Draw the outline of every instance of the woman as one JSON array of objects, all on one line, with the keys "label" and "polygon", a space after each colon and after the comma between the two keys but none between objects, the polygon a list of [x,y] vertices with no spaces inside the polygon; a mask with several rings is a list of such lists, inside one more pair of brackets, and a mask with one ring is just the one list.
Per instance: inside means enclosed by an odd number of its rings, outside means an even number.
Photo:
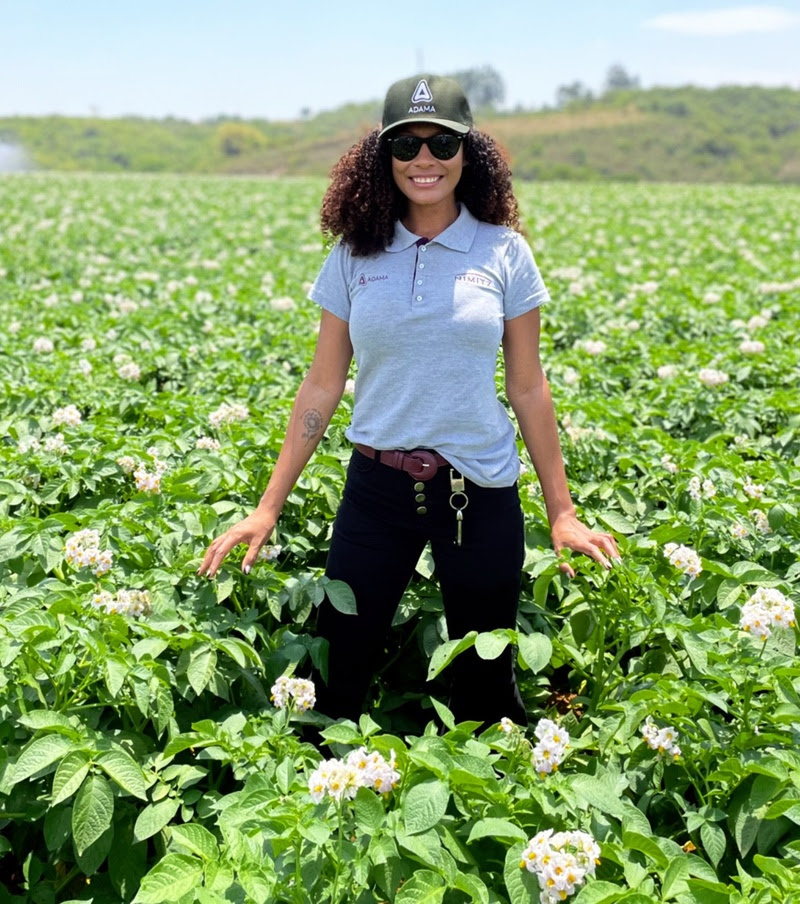
[{"label": "woman", "polygon": [[[338,239],[309,294],[323,309],[314,360],[299,390],[276,466],[257,510],[211,543],[198,572],[213,577],[227,553],[240,542],[249,545],[242,566],[247,573],[272,533],[285,500],[321,438],[341,398],[353,354],[358,367],[353,418],[346,435],[355,445],[332,535],[326,574],[349,584],[355,593],[358,615],[342,615],[325,600],[320,609],[317,631],[329,640],[329,682],[318,688],[318,710],[332,717],[358,718],[397,606],[426,542],[430,542],[451,640],[473,631],[515,627],[524,551],[523,521],[517,490],[519,467],[514,428],[495,391],[496,356],[502,344],[507,397],[540,481],[556,551],[568,548],[591,556],[607,567],[619,555],[612,535],[591,531],[578,520],[568,491],[552,400],[538,357],[539,305],[549,299],[529,248],[518,231],[518,213],[508,168],[491,138],[473,129],[468,101],[454,80],[428,75],[398,81],[387,92],[381,129],[372,131],[337,163],[322,208],[322,230]],[[457,720],[472,719],[490,724],[505,716],[523,725],[527,719],[514,676],[512,648],[487,662],[470,650],[455,659],[450,707]]]}]

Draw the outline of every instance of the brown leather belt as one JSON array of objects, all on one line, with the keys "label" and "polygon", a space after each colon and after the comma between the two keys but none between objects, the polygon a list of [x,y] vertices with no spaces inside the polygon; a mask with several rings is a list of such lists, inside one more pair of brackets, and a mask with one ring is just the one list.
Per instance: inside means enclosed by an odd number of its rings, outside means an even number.
[{"label": "brown leather belt", "polygon": [[437,452],[431,450],[419,449],[410,451],[394,450],[384,450],[380,451],[360,443],[355,443],[354,447],[362,454],[372,459],[378,458],[381,463],[393,468],[405,471],[418,480],[425,481],[430,479],[436,474],[439,467],[450,466],[449,462]]}]

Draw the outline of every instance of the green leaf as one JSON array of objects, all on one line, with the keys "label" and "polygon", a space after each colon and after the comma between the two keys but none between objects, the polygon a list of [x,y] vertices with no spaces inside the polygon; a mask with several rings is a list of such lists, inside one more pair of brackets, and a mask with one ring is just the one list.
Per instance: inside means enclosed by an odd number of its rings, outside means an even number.
[{"label": "green leaf", "polygon": [[138,841],[144,840],[158,833],[170,822],[177,812],[180,806],[180,801],[173,798],[166,798],[156,803],[152,803],[140,812],[134,827],[134,838]]},{"label": "green leaf", "polygon": [[355,596],[351,588],[344,581],[336,580],[326,580],[324,584],[325,592],[330,602],[336,610],[344,614],[353,615],[357,615],[357,609]]},{"label": "green leaf", "polygon": [[484,660],[493,660],[499,657],[508,645],[510,640],[507,634],[498,632],[482,632],[478,634],[475,640],[475,648],[479,657]]},{"label": "green leaf", "polygon": [[617,785],[616,781],[607,775],[594,775],[580,774],[571,777],[571,787],[588,805],[610,815],[621,818],[626,814]]},{"label": "green leaf", "polygon": [[623,830],[622,840],[624,844],[628,849],[638,851],[644,854],[657,865],[660,869],[664,869],[668,867],[668,858],[661,849],[654,838],[632,830]]},{"label": "green leaf", "polygon": [[124,683],[129,670],[128,663],[120,657],[108,656],[103,663],[103,675],[109,694],[113,697],[117,697]]},{"label": "green leaf", "polygon": [[228,599],[232,594],[234,583],[233,575],[227,571],[218,575],[214,583],[214,589],[217,602],[220,603]]},{"label": "green leaf", "polygon": [[401,808],[406,831],[410,835],[421,833],[436,826],[445,814],[450,794],[449,790],[445,784],[437,780],[423,782],[410,789],[405,798]]},{"label": "green leaf", "polygon": [[111,826],[114,809],[114,799],[110,784],[105,778],[99,775],[92,775],[82,785],[75,801],[72,816],[72,832],[77,852],[81,854]]},{"label": "green leaf", "polygon": [[79,789],[89,771],[90,758],[88,754],[83,751],[74,750],[66,754],[57,767],[53,780],[51,806],[55,806],[66,800]]},{"label": "green leaf", "polygon": [[114,826],[112,825],[95,841],[84,850],[79,852],[75,843],[75,858],[82,873],[86,876],[91,876],[95,874],[106,860],[112,847],[114,836]]},{"label": "green leaf", "polygon": [[143,771],[133,758],[121,749],[113,749],[98,756],[96,762],[116,784],[132,795],[143,800],[147,800],[145,781]]},{"label": "green leaf", "polygon": [[381,800],[375,792],[362,786],[358,791],[354,801],[354,812],[356,824],[359,830],[366,834],[373,835],[382,826],[384,818],[384,810]]},{"label": "green leaf", "polygon": [[524,634],[520,632],[518,638],[519,659],[524,668],[536,673],[540,672],[549,664],[552,653],[552,644],[549,638],[543,634]]},{"label": "green leaf", "polygon": [[171,827],[171,836],[172,840],[187,848],[194,853],[206,860],[218,860],[219,852],[217,840],[211,832],[201,825],[194,823],[190,824],[178,825]]},{"label": "green leaf", "polygon": [[742,592],[742,586],[737,579],[724,578],[718,586],[716,595],[718,606],[722,609],[728,608],[737,601]]},{"label": "green leaf", "polygon": [[608,528],[621,534],[626,535],[634,534],[637,528],[622,514],[615,511],[606,511],[597,515],[598,519]]},{"label": "green leaf", "polygon": [[713,865],[717,867],[725,853],[727,844],[724,830],[715,824],[706,822],[701,826],[700,833],[701,840],[706,854]]},{"label": "green leaf", "polygon": [[460,872],[457,876],[454,884],[455,888],[460,890],[466,893],[474,904],[490,904],[489,892],[484,882],[477,876],[473,874]]},{"label": "green leaf", "polygon": [[525,831],[516,825],[506,820],[498,818],[486,818],[477,821],[473,826],[467,841],[468,845],[478,839],[485,837],[496,837],[509,838],[527,843],[528,837]]},{"label": "green leaf", "polygon": [[449,708],[431,696],[431,702],[439,717],[445,727],[450,730],[453,730],[457,727],[452,713]]},{"label": "green leaf", "polygon": [[503,875],[506,889],[508,893],[510,904],[532,904],[539,901],[539,886],[537,878],[525,868],[521,866],[522,852],[525,846],[520,843],[512,845],[506,853]]},{"label": "green leaf", "polygon": [[203,872],[203,866],[201,861],[191,856],[169,853],[148,873],[144,877],[133,904],[173,904],[182,896],[200,886]]},{"label": "green leaf", "polygon": [[66,754],[73,746],[73,741],[61,735],[52,734],[35,739],[23,750],[12,771],[10,781],[12,785],[29,778],[46,769]]},{"label": "green leaf", "polygon": [[217,662],[217,654],[215,650],[207,645],[203,645],[199,649],[192,651],[187,669],[187,679],[195,692],[199,697],[214,675]]},{"label": "green leaf", "polygon": [[686,881],[690,875],[689,866],[689,858],[686,856],[678,856],[670,861],[663,878],[662,885],[662,899],[666,900],[686,891]]},{"label": "green leaf", "polygon": [[44,730],[63,730],[63,733],[77,737],[79,733],[71,723],[67,717],[60,713],[49,710],[34,710],[19,717],[18,722],[33,731]]},{"label": "green leaf", "polygon": [[430,870],[416,870],[411,877],[401,888],[395,898],[395,904],[440,904],[443,900],[446,889],[445,881],[442,877]]},{"label": "green leaf", "polygon": [[620,899],[624,892],[619,886],[603,880],[591,880],[579,890],[571,904],[612,904]]},{"label": "green leaf", "polygon": [[431,680],[439,674],[460,653],[470,648],[474,645],[477,632],[471,631],[461,639],[451,640],[444,643],[437,647],[432,656],[428,669],[427,680]]}]

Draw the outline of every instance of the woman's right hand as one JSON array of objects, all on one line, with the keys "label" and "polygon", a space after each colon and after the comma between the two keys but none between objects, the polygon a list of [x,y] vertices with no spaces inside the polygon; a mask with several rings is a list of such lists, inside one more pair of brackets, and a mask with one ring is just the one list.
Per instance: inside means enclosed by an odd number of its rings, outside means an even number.
[{"label": "woman's right hand", "polygon": [[212,541],[197,572],[198,575],[213,578],[228,553],[236,546],[243,543],[249,546],[242,563],[242,570],[247,574],[255,562],[259,552],[273,533],[277,519],[256,510]]}]

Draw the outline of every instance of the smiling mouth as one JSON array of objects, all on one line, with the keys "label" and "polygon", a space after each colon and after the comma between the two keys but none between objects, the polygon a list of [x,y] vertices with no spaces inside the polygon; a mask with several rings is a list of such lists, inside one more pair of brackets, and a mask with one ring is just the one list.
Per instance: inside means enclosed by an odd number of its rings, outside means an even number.
[{"label": "smiling mouth", "polygon": [[418,185],[424,185],[433,184],[441,180],[444,176],[417,176],[411,178],[414,183]]}]

